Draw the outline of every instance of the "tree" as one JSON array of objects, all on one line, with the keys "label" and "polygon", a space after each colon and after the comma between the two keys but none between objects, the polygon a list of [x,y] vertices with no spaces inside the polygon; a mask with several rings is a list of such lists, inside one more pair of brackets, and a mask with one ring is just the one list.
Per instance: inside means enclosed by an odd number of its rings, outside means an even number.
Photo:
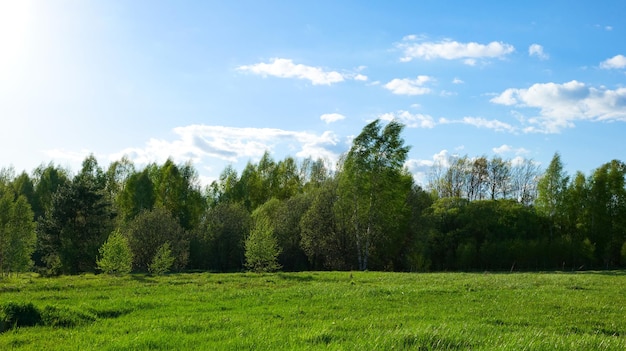
[{"label": "tree", "polygon": [[157,275],[162,275],[166,273],[170,270],[172,266],[175,261],[175,257],[173,257],[169,242],[166,242],[158,248],[149,266],[149,273]]},{"label": "tree", "polygon": [[133,257],[127,238],[122,235],[118,230],[116,230],[110,234],[106,242],[101,247],[99,250],[99,257],[97,261],[98,269],[108,274],[115,274],[117,275],[129,273],[132,269]]},{"label": "tree", "polygon": [[154,185],[150,177],[148,169],[144,169],[143,171],[131,174],[120,191],[117,197],[117,205],[120,219],[123,223],[127,223],[139,214],[142,210],[153,210],[156,200]]},{"label": "tree", "polygon": [[356,259],[353,236],[348,233],[345,226],[341,226],[338,221],[349,216],[335,216],[335,202],[337,198],[337,180],[332,178],[320,184],[318,188],[312,192],[313,199],[309,208],[303,215],[300,221],[301,237],[301,246],[308,258],[313,269],[347,270],[354,266]]},{"label": "tree", "polygon": [[621,246],[626,239],[626,185],[626,164],[614,159],[595,170],[590,180],[589,199],[589,238],[596,247],[596,259],[603,263],[606,268],[620,261],[620,252]]},{"label": "tree", "polygon": [[257,272],[270,272],[275,271],[281,268],[278,262],[278,258],[280,251],[278,244],[270,218],[264,212],[256,210],[253,214],[253,226],[250,233],[245,242],[245,247],[246,267],[251,270]]},{"label": "tree", "polygon": [[409,150],[400,135],[404,126],[396,121],[391,121],[381,130],[380,119],[365,126],[363,130],[353,141],[352,146],[340,168],[338,189],[339,199],[336,204],[338,213],[350,216],[347,220],[351,227],[350,231],[355,238],[358,266],[360,270],[368,270],[368,261],[375,246],[383,246],[386,240],[393,240],[398,229],[404,219],[406,198],[412,184],[406,180],[403,168]]},{"label": "tree", "polygon": [[548,167],[543,175],[540,179],[537,185],[538,195],[535,204],[537,212],[549,219],[551,223],[550,232],[550,239],[554,237],[553,229],[556,228],[560,230],[563,218],[564,203],[565,195],[569,178],[563,169],[563,165],[559,154],[555,153]]},{"label": "tree", "polygon": [[42,233],[41,244],[45,260],[49,267],[59,261],[61,272],[75,274],[80,272],[93,271],[96,267],[96,258],[98,254],[98,250],[106,240],[113,227],[113,221],[114,215],[111,210],[111,205],[105,193],[105,181],[104,174],[92,157],[88,157],[83,164],[83,168],[70,183],[63,185],[54,193],[51,205],[42,224]]},{"label": "tree", "polygon": [[205,208],[205,202],[202,196],[198,183],[198,176],[192,165],[188,163],[184,165],[178,166],[169,158],[162,166],[154,169],[153,179],[155,194],[155,204],[166,208],[178,221],[181,226],[186,230],[191,230],[196,227]]},{"label": "tree", "polygon": [[138,214],[125,228],[123,232],[128,238],[129,242],[134,258],[134,269],[140,271],[147,272],[154,257],[160,247],[168,241],[173,255],[175,258],[173,268],[179,270],[185,267],[187,263],[189,255],[189,240],[187,232],[182,228],[175,217],[165,208],[158,206],[151,211],[145,210]]},{"label": "tree", "polygon": [[245,236],[250,232],[251,224],[251,218],[250,214],[242,203],[226,201],[221,201],[207,210],[198,228],[194,231],[190,247],[190,267],[197,269],[209,269],[224,272],[241,270],[244,266],[245,261],[244,250],[244,244]]},{"label": "tree", "polygon": [[0,275],[27,271],[32,265],[31,256],[35,249],[36,237],[35,228],[35,224],[33,220],[33,213],[25,197],[21,195],[16,198],[14,193],[9,188],[3,187],[0,183]]}]

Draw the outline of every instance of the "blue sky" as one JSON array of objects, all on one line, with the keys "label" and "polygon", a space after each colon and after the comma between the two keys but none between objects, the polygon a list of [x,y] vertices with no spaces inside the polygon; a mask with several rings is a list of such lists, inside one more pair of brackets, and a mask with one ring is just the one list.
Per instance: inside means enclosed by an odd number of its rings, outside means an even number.
[{"label": "blue sky", "polygon": [[433,162],[457,155],[534,159],[545,167],[554,153],[559,151],[570,175],[579,170],[586,174],[610,159],[626,160],[626,1],[486,1],[476,2],[454,1],[138,1],[0,0],[0,166],[30,171],[42,163],[53,162],[77,171],[83,158],[92,152],[103,166],[126,155],[140,167],[149,162],[163,162],[168,156],[179,162],[192,160],[204,183],[216,178],[229,163],[240,171],[248,161],[256,162],[267,149],[277,161],[286,156],[324,158],[331,164],[349,148],[351,139],[372,119],[396,119],[406,124],[404,139],[412,147],[407,165],[420,183]]}]

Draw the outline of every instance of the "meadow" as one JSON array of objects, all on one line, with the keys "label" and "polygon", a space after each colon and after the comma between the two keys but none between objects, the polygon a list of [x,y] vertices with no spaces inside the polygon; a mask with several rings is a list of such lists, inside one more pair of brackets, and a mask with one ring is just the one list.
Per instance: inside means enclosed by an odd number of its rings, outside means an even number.
[{"label": "meadow", "polygon": [[161,276],[131,275],[120,277],[92,274],[46,278],[27,275],[0,280],[0,316],[6,318],[7,306],[31,306],[39,315],[33,326],[5,325],[0,337],[0,349],[65,350],[166,350],[178,349],[211,350],[592,350],[626,350],[626,271],[572,273],[434,273],[318,272],[260,274],[245,273],[235,274],[190,273]]}]

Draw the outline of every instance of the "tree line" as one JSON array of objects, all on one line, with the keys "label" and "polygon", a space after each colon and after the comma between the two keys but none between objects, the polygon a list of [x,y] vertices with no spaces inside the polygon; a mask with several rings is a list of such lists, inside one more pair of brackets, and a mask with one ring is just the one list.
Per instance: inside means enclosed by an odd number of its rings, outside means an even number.
[{"label": "tree line", "polygon": [[567,175],[558,152],[544,171],[532,160],[455,156],[432,166],[426,187],[419,186],[404,165],[409,149],[401,135],[404,126],[394,120],[384,125],[379,119],[366,125],[334,168],[322,160],[305,159],[298,161],[290,156],[276,162],[267,151],[257,163],[249,162],[240,174],[230,165],[224,169],[217,180],[202,188],[192,164],[153,163],[139,169],[126,157],[112,163],[104,170],[93,156],[87,156],[77,174],[51,163],[17,175],[10,167],[0,170],[0,275],[33,270],[45,275],[74,274],[85,272],[155,272],[193,270],[224,272],[240,271],[361,270],[427,271],[432,270],[495,270],[596,269],[626,266],[626,165],[617,159],[601,165],[588,176],[579,171],[572,177]]}]

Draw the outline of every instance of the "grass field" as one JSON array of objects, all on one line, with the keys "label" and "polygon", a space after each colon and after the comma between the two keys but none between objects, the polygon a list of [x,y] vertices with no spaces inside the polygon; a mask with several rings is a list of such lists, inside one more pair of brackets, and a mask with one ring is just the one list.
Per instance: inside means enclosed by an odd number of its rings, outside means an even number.
[{"label": "grass field", "polygon": [[0,305],[30,303],[47,318],[35,326],[12,328],[0,334],[0,349],[67,350],[150,350],[167,349],[232,350],[460,350],[626,350],[626,272],[590,273],[522,273],[504,274],[436,273],[424,274],[357,272],[310,272],[306,273],[246,274],[178,274],[160,277],[137,275],[118,277],[86,275],[43,278],[29,276],[0,280]]}]

